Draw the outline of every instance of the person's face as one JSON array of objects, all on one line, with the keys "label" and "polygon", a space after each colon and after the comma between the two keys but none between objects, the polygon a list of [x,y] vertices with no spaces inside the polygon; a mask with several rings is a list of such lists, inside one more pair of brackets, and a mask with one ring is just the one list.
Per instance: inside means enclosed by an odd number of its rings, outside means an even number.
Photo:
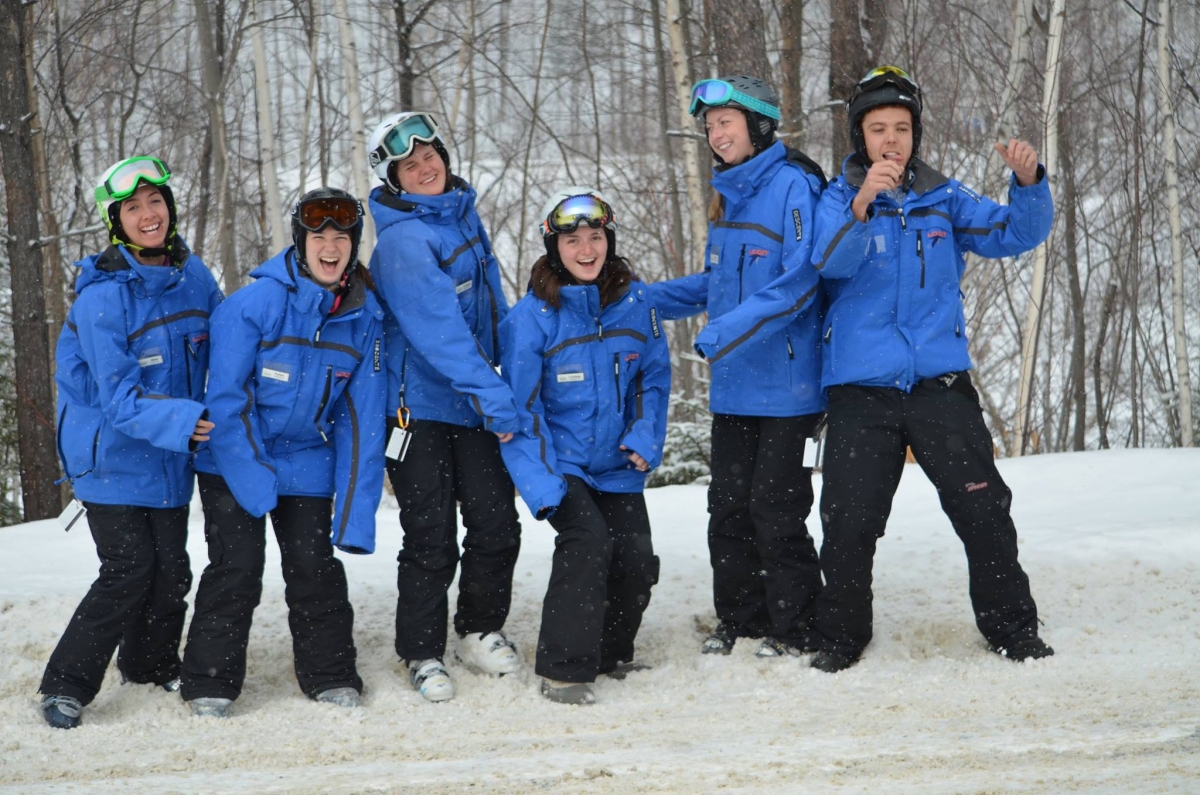
[{"label": "person's face", "polygon": [[736,165],[753,156],[754,152],[749,133],[746,116],[739,110],[727,107],[709,109],[704,116],[705,130],[710,147],[723,162],[730,165]]},{"label": "person's face", "polygon": [[159,248],[164,246],[170,217],[168,205],[162,193],[154,186],[141,184],[132,195],[121,202],[119,210],[119,219],[130,243],[141,248]]},{"label": "person's face", "polygon": [[902,166],[907,164],[912,154],[913,142],[912,114],[909,109],[899,106],[887,106],[870,110],[864,116],[861,124],[868,157],[872,164],[884,160],[896,162]]},{"label": "person's face", "polygon": [[559,256],[568,272],[580,283],[589,283],[594,281],[599,275],[607,256],[607,237],[603,229],[594,229],[583,223],[574,232],[558,234],[558,250]]},{"label": "person's face", "polygon": [[306,242],[305,261],[314,280],[323,287],[331,289],[338,285],[349,263],[352,247],[352,241],[349,233],[338,230],[331,224],[319,231],[306,233]]},{"label": "person's face", "polygon": [[445,164],[432,144],[418,143],[411,154],[406,158],[398,162],[396,168],[398,181],[403,192],[421,195],[439,195],[444,192],[447,178]]}]

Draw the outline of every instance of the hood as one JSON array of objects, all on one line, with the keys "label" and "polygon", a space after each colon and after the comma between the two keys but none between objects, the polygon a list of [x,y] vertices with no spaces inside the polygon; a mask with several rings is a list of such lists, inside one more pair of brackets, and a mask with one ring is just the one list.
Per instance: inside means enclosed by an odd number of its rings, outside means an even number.
[{"label": "hood", "polygon": [[427,196],[408,193],[394,194],[381,185],[370,191],[369,208],[376,225],[377,235],[381,237],[388,228],[404,221],[417,220],[437,224],[450,224],[467,215],[474,207],[476,193],[472,187],[458,176],[449,175],[447,192],[433,196]]},{"label": "hood", "polygon": [[102,252],[79,261],[76,265],[80,270],[75,282],[74,288],[77,295],[91,284],[106,281],[114,281],[130,283],[137,282],[147,295],[158,295],[175,286],[180,280],[187,257],[178,262],[167,265],[145,265],[137,261],[129,250],[123,245],[111,245]]},{"label": "hood", "polygon": [[720,170],[715,169],[711,185],[725,197],[728,208],[733,208],[744,202],[772,179],[787,158],[787,151],[782,142],[777,141],[769,147],[741,164]]},{"label": "hood", "polygon": [[293,296],[291,300],[303,311],[313,311],[319,309],[322,315],[327,315],[333,303],[334,294],[303,275],[295,258],[295,246],[289,246],[253,270],[249,275],[256,280],[272,280],[282,285]]}]

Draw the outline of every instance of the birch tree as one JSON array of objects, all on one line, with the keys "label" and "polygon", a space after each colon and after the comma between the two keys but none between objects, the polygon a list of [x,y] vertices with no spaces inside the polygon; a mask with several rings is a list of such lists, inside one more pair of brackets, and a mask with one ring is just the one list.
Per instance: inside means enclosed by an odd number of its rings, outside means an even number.
[{"label": "birch tree", "polygon": [[[365,203],[370,192],[371,184],[368,178],[369,168],[366,152],[366,138],[359,81],[358,53],[345,0],[335,0],[346,73],[347,93],[351,141],[351,168],[356,194]],[[359,251],[361,261],[369,261],[375,242],[375,230],[372,216],[366,212]]]},{"label": "birch tree", "polygon": [[289,235],[286,230],[281,206],[278,182],[275,132],[272,117],[266,51],[258,18],[258,0],[251,0],[250,19],[250,32],[254,57],[254,67],[259,135],[260,159],[264,190],[264,205],[270,233],[272,253],[280,251],[288,245]]}]

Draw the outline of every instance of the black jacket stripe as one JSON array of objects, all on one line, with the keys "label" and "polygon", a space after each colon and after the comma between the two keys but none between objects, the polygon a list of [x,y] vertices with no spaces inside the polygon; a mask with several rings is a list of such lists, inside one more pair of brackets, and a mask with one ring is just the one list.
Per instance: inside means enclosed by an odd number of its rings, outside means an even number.
[{"label": "black jacket stripe", "polygon": [[336,343],[323,341],[315,343],[305,338],[289,336],[283,336],[275,340],[260,343],[260,349],[270,349],[284,344],[288,344],[340,351],[352,356],[358,362],[362,360],[363,354],[351,347]]},{"label": "black jacket stripe", "polygon": [[128,335],[127,342],[131,342],[155,328],[161,326],[183,319],[194,317],[208,318],[209,314],[207,311],[198,309],[191,309],[160,318],[150,322]]},{"label": "black jacket stripe", "polygon": [[750,230],[758,232],[777,243],[783,243],[783,236],[761,225],[753,223],[726,221],[722,220],[714,222],[714,228],[726,228]]},{"label": "black jacket stripe", "polygon": [[348,390],[344,393],[351,430],[351,445],[350,474],[343,505],[342,519],[334,543],[336,545],[340,544],[346,531],[350,518],[357,484],[360,441],[360,427],[359,420],[353,400]]},{"label": "black jacket stripe", "polygon": [[749,330],[722,349],[710,360],[710,364],[716,362],[734,349],[754,336],[760,328],[768,322],[796,311],[813,295],[817,288],[814,286],[791,306],[787,309],[762,319]]},{"label": "black jacket stripe", "polygon": [[839,229],[821,257],[821,263],[815,265],[815,270],[821,270],[824,264],[845,235],[855,224],[859,223],[857,219],[853,219]]}]

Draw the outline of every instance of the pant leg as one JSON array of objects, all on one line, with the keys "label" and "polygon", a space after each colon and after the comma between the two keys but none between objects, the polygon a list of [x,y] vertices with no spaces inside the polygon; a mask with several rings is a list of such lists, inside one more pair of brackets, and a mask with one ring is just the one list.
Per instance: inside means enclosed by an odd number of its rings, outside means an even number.
[{"label": "pant leg", "polygon": [[456,493],[461,505],[465,530],[459,577],[459,596],[454,625],[458,635],[494,632],[503,628],[510,609],[513,574],[519,552],[521,529],[515,504],[515,489],[500,454],[499,442],[495,434],[482,428],[457,428],[454,434],[454,480]]},{"label": "pant leg", "polygon": [[771,630],[762,575],[762,564],[755,538],[755,528],[750,509],[754,472],[759,442],[758,418],[714,414],[712,428],[712,475],[708,491],[708,509],[709,513],[708,540],[713,577],[713,595],[716,614],[720,621],[732,623],[743,636],[760,637]]},{"label": "pant leg", "polygon": [[608,571],[613,548],[605,518],[597,506],[592,492],[581,479],[568,475],[568,491],[549,521],[557,532],[550,581],[544,601],[535,670],[538,675],[563,682],[593,682],[600,669]]},{"label": "pant leg", "polygon": [[607,574],[607,598],[602,639],[600,673],[612,670],[618,663],[631,661],[634,657],[634,643],[645,611],[650,601],[652,587],[658,582],[660,563],[653,550],[650,525],[643,493],[592,492],[596,503],[605,519],[612,544],[612,554]]},{"label": "pant leg", "polygon": [[39,690],[42,694],[72,696],[86,705],[94,699],[102,684],[106,669],[118,644],[128,628],[136,623],[154,583],[155,569],[154,542],[146,507],[86,503],[88,523],[100,561],[99,575],[77,608],[47,664]]},{"label": "pant leg", "polygon": [[811,469],[803,466],[805,444],[820,422],[820,414],[781,418],[765,417],[758,419],[759,439],[751,486],[750,513],[754,524],[755,540],[763,571],[764,602],[770,618],[770,635],[799,643],[809,629],[815,599],[822,586],[819,557],[806,524],[814,499]]},{"label": "pant leg", "polygon": [[387,460],[388,475],[399,503],[403,540],[398,557],[398,593],[396,623],[396,650],[401,659],[408,661],[444,657],[447,633],[448,613],[447,591],[454,577],[459,559],[452,441],[453,425],[429,421],[414,421],[410,428],[412,438],[404,461]]},{"label": "pant leg", "polygon": [[985,425],[975,392],[965,372],[952,388],[937,382],[920,384],[905,401],[908,434],[916,460],[937,488],[941,503],[965,549],[968,561],[970,592],[978,627],[987,640],[996,647],[1037,636],[1037,612],[1027,577],[1018,560],[1017,534],[1010,512],[1012,494],[995,466],[992,438]]},{"label": "pant leg", "polygon": [[181,668],[179,649],[188,605],[186,597],[193,583],[187,546],[189,508],[185,506],[176,509],[147,509],[148,524],[154,543],[154,578],[152,587],[137,620],[127,628],[118,650],[118,667],[127,681],[160,684],[179,677]]},{"label": "pant leg", "polygon": [[901,392],[893,389],[840,385],[829,390],[828,425],[823,472],[821,507],[824,538],[819,558],[826,583],[817,598],[813,623],[825,650],[857,655],[872,638],[872,569],[877,540],[883,536],[895,492],[903,471],[906,445],[902,428]]},{"label": "pant leg", "polygon": [[351,687],[361,693],[362,681],[356,670],[356,650],[353,638],[353,610],[349,601],[347,581],[342,563],[335,555],[331,541],[332,499],[283,495],[270,515],[280,549],[289,624],[292,636],[297,680],[302,691],[310,698],[335,687]]},{"label": "pant leg", "polygon": [[200,473],[197,477],[204,513],[209,562],[202,573],[195,598],[195,607],[183,660],[181,691],[185,700],[207,697],[237,699],[245,679],[247,650],[253,612],[260,602],[265,561],[265,517],[254,517],[239,505],[221,476]]}]

